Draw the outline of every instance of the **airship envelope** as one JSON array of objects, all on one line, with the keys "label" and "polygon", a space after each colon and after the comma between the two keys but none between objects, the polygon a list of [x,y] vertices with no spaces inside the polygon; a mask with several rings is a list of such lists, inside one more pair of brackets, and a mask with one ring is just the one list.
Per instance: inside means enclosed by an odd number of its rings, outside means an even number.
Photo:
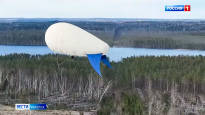
[{"label": "airship envelope", "polygon": [[101,76],[102,76],[100,70],[100,62],[102,62],[110,68],[111,68],[111,66],[105,54],[107,53],[109,49],[109,45],[95,36],[88,32],[74,25],[67,23],[61,22],[51,25],[47,30],[45,36],[45,41],[47,45],[50,49],[56,53],[64,54],[72,56],[87,56],[89,61],[91,65],[97,73]]}]

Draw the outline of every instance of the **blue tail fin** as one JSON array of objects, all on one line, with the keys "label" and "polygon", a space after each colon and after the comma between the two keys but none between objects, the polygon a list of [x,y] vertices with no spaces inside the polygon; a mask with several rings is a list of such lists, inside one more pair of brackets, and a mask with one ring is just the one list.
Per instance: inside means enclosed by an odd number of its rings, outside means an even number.
[{"label": "blue tail fin", "polygon": [[107,67],[111,68],[111,66],[109,62],[109,61],[105,55],[104,54],[101,58],[101,60]]},{"label": "blue tail fin", "polygon": [[102,77],[100,70],[100,63],[102,54],[87,54],[89,61],[91,65],[98,74],[99,75]]}]

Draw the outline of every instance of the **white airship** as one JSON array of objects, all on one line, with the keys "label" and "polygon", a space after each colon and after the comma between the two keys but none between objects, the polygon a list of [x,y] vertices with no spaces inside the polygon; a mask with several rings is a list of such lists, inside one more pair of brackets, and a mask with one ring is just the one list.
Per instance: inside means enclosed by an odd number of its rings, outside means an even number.
[{"label": "white airship", "polygon": [[50,49],[56,53],[64,54],[72,56],[87,56],[91,65],[97,73],[101,76],[102,76],[100,70],[100,63],[101,61],[109,67],[111,67],[111,66],[106,56],[105,56],[109,49],[109,45],[95,36],[88,32],[74,25],[67,23],[62,22],[51,25],[47,30],[45,36],[45,41],[47,45]]}]

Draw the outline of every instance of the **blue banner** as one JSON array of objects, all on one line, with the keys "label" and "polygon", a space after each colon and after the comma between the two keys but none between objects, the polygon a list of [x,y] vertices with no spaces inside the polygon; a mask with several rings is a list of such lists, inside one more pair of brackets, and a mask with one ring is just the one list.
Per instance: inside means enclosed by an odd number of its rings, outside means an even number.
[{"label": "blue banner", "polygon": [[185,5],[166,5],[165,7],[165,11],[184,11],[184,9]]},{"label": "blue banner", "polygon": [[46,110],[47,109],[47,105],[45,104],[30,104],[30,110]]}]

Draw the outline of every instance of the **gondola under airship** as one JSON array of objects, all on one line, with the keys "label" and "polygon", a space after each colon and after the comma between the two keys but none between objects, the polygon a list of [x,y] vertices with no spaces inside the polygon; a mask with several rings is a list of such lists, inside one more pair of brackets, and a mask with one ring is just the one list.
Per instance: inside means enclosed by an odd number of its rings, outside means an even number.
[{"label": "gondola under airship", "polygon": [[50,49],[56,53],[64,54],[72,56],[87,56],[89,61],[91,65],[98,74],[98,75],[102,76],[101,72],[100,71],[100,62],[102,62],[110,68],[111,68],[111,66],[105,54],[107,53],[109,49],[109,45],[95,36],[88,32],[74,25],[67,23],[62,22],[51,25],[47,30],[45,36],[45,41],[47,45]]}]

